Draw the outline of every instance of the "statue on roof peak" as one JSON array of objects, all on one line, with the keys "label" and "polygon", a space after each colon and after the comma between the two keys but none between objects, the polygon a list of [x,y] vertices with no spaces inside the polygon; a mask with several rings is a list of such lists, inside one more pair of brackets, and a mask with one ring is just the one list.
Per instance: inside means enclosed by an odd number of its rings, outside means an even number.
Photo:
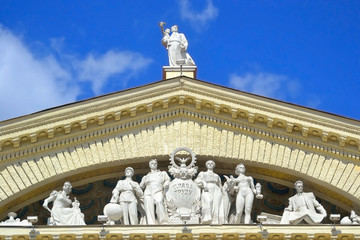
[{"label": "statue on roof peak", "polygon": [[189,54],[187,53],[188,43],[188,42],[184,34],[178,32],[178,26],[174,24],[171,28],[171,30],[172,34],[170,36],[170,29],[165,29],[164,31],[163,25],[167,24],[164,22],[160,22],[159,25],[161,28],[163,36],[162,40],[162,44],[165,46],[168,51],[169,61],[169,66],[171,66],[176,67],[181,65],[184,66],[195,66],[195,64],[193,60]]}]

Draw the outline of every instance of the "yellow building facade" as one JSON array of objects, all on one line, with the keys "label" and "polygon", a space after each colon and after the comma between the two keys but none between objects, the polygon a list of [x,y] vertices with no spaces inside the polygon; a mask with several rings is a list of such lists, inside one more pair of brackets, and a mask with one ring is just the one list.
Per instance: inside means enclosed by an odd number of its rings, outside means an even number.
[{"label": "yellow building facade", "polygon": [[[142,86],[50,109],[13,119],[0,122],[0,219],[6,219],[8,212],[16,212],[24,218],[28,215],[47,216],[39,201],[46,199],[52,190],[60,190],[65,180],[71,182],[82,205],[89,206],[89,214],[84,210],[88,226],[47,227],[42,221],[35,225],[36,239],[98,239],[102,226],[95,220],[110,197],[114,181],[123,176],[124,168],[132,166],[139,178],[148,172],[148,161],[152,158],[158,158],[160,170],[166,170],[169,163],[169,154],[179,147],[187,147],[196,154],[198,168],[203,170],[205,161],[211,159],[216,162],[215,173],[227,175],[232,175],[237,164],[242,163],[246,165],[248,174],[267,186],[269,193],[264,195],[264,202],[255,203],[255,212],[259,213],[267,206],[270,213],[280,214],[289,196],[294,194],[293,183],[300,178],[304,183],[305,191],[311,192],[327,206],[328,213],[341,213],[344,218],[351,210],[360,211],[360,122],[350,119],[204,82],[196,79],[195,71],[185,76],[164,71],[165,80]],[[332,232],[331,222],[327,219],[323,225],[284,225],[272,224],[264,226],[266,234],[256,224],[244,225],[190,225],[191,233],[182,233],[183,226],[128,226],[118,225],[105,227],[108,239],[318,239],[360,239],[360,225],[336,225],[337,233]],[[30,227],[0,227],[0,239],[29,239]]]}]

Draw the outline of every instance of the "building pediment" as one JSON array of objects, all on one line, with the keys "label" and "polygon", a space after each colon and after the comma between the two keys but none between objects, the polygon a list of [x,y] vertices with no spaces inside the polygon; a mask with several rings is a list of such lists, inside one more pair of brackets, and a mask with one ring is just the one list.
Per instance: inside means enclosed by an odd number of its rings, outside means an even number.
[{"label": "building pediment", "polygon": [[[131,122],[153,116],[159,113],[168,113],[176,109],[192,111],[201,115],[205,118],[220,118],[224,121],[238,122],[250,126],[256,126],[269,132],[282,133],[302,139],[303,144],[317,144],[321,148],[327,148],[331,151],[345,151],[354,161],[359,160],[359,150],[360,122],[358,121],[295,105],[204,82],[186,77],[177,77],[172,79],[164,80],[147,85],[57,107],[6,121],[0,122],[0,158],[1,164],[12,158],[15,151],[22,155],[26,154],[28,150],[44,141],[62,139],[67,135],[80,135],[90,129],[100,129],[115,122]],[[34,151],[42,150],[35,147]]]},{"label": "building pediment", "polygon": [[76,186],[92,180],[99,180],[115,176],[128,164],[139,164],[144,170],[150,157],[159,157],[164,163],[171,151],[180,146],[189,147],[203,160],[210,158],[223,162],[219,165],[224,174],[232,174],[235,164],[245,161],[260,178],[290,186],[296,178],[308,178],[307,186],[318,195],[324,198],[331,196],[329,201],[347,210],[360,208],[360,183],[359,150],[360,122],[342,117],[212,84],[188,77],[181,76],[126,90],[54,108],[6,121],[0,122],[0,216],[5,217],[9,209],[14,211],[44,197],[57,186],[59,180],[70,179]]}]

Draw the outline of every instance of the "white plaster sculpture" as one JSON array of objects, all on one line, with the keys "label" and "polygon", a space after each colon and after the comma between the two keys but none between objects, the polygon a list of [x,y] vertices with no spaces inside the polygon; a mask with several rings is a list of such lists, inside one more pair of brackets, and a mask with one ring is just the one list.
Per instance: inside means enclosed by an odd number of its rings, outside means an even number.
[{"label": "white plaster sculpture", "polygon": [[159,24],[162,30],[163,36],[162,40],[162,44],[165,46],[168,51],[169,61],[169,65],[172,66],[181,66],[179,65],[188,66],[195,66],[195,64],[193,60],[187,52],[188,44],[188,42],[184,34],[178,32],[178,26],[176,25],[172,26],[171,29],[172,34],[170,36],[170,31],[169,29],[163,30],[163,25],[165,24],[164,22],[160,22]]},{"label": "white plaster sculpture", "polygon": [[134,175],[134,169],[128,166],[125,170],[125,180],[119,180],[117,184],[112,193],[112,197],[109,203],[119,203],[123,211],[123,223],[126,225],[136,225],[139,223],[138,218],[138,204],[143,197],[143,192],[138,183],[132,180],[132,176]]},{"label": "white plaster sculpture", "polygon": [[352,210],[350,216],[347,216],[341,219],[340,224],[349,225],[347,224],[352,224],[359,225],[360,223],[360,216],[357,215],[354,210]]},{"label": "white plaster sculpture", "polygon": [[[145,208],[147,224],[168,224],[168,218],[167,211],[165,205],[164,192],[168,189],[170,181],[170,177],[168,175],[165,171],[161,171],[157,169],[158,163],[156,159],[151,159],[149,162],[150,172],[142,178],[140,185],[141,188],[144,189],[144,208]],[[155,217],[155,211],[157,217]]]},{"label": "white plaster sculpture", "polygon": [[[241,223],[250,224],[251,222],[251,214],[254,197],[261,199],[264,198],[260,191],[262,186],[258,183],[255,189],[255,187],[253,178],[250,176],[246,176],[245,173],[246,170],[244,164],[238,164],[234,172],[238,175],[237,179],[230,175],[230,178],[226,176],[227,181],[226,185],[231,194],[236,194],[236,211],[234,223],[237,224]],[[243,217],[243,213],[246,215]]]},{"label": "white plaster sculpture", "polygon": [[195,183],[202,189],[201,198],[202,218],[201,223],[206,224],[218,224],[224,222],[224,211],[222,203],[223,198],[221,180],[218,174],[214,173],[213,171],[215,167],[215,163],[213,160],[209,160],[205,163],[207,170],[206,172],[200,172],[196,178]]},{"label": "white plaster sculpture", "polygon": [[[166,192],[166,196],[167,208],[169,216],[169,224],[182,224],[184,223],[182,219],[187,218],[187,223],[192,224],[198,224],[199,222],[201,205],[200,194],[200,190],[196,183],[192,179],[197,172],[197,167],[195,166],[196,158],[194,153],[188,148],[183,147],[175,149],[173,153],[170,156],[170,161],[169,172],[175,179],[170,182],[168,191]],[[177,157],[175,156],[177,153],[190,155],[190,157]],[[190,163],[187,162],[191,159]]]},{"label": "white plaster sculpture", "polygon": [[[49,221],[49,225],[86,225],[84,221],[84,216],[81,212],[80,208],[80,203],[75,197],[73,202],[69,197],[69,195],[72,189],[72,184],[68,181],[66,181],[63,186],[63,191],[55,191],[55,190],[51,193],[49,197],[44,200],[43,207],[48,210],[51,214]],[[53,205],[52,209],[48,208],[48,204],[53,201]]]},{"label": "white plaster sculpture", "polygon": [[285,209],[281,220],[281,224],[296,224],[304,222],[311,224],[315,224],[320,223],[327,214],[326,211],[320,203],[316,199],[312,192],[307,193],[303,192],[303,182],[299,180],[294,183],[297,194],[289,198],[289,206]]},{"label": "white plaster sculpture", "polygon": [[32,223],[27,220],[22,220],[21,222],[19,218],[16,218],[17,214],[13,212],[11,212],[7,214],[9,215],[7,216],[10,218],[4,221],[0,222],[0,226],[32,226]]}]

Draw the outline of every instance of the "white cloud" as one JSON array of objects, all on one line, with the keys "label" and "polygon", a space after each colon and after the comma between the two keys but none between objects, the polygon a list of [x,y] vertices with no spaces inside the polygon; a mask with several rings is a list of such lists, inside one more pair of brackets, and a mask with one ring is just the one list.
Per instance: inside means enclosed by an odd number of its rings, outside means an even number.
[{"label": "white cloud", "polygon": [[35,58],[22,41],[8,30],[0,25],[0,107],[0,119],[5,119],[37,111],[58,105],[70,102],[75,101],[78,93],[78,88],[72,84],[72,78],[68,71],[61,67],[52,55],[42,58]]},{"label": "white cloud", "polygon": [[[115,75],[122,74],[126,74],[127,76],[131,76],[135,75],[138,71],[147,67],[153,60],[146,58],[139,54],[127,51],[121,52],[111,50],[101,56],[96,57],[92,54],[90,54],[83,60],[76,62],[76,68],[79,75],[79,79],[83,81],[90,81],[92,84],[92,88],[95,94],[100,94],[102,88],[110,77]],[[123,87],[126,83],[128,77],[123,77]]]},{"label": "white cloud", "polygon": [[218,16],[218,10],[213,4],[212,0],[207,0],[207,2],[206,6],[203,10],[199,11],[193,9],[191,4],[189,0],[179,0],[181,18],[184,20],[189,20],[194,28],[199,31],[206,27],[209,22],[210,21],[214,19]]},{"label": "white cloud", "polygon": [[0,116],[0,121],[6,119],[15,117],[76,101],[82,90],[82,81],[88,81],[92,84],[93,94],[102,94],[102,88],[114,75],[123,74],[124,81],[122,86],[125,87],[127,80],[148,66],[153,60],[143,57],[141,54],[128,51],[118,52],[111,50],[99,57],[95,57],[90,53],[85,59],[64,53],[64,39],[51,39],[51,47],[55,50],[57,54],[49,54],[44,57],[39,57],[25,44],[23,40],[4,27],[0,23]]},{"label": "white cloud", "polygon": [[231,74],[229,80],[229,86],[243,91],[250,92],[256,94],[273,98],[285,100],[289,98],[293,98],[297,96],[300,89],[300,85],[297,80],[291,79],[286,76],[282,75],[274,74],[264,72],[266,73],[248,73],[241,75],[235,74]]}]

